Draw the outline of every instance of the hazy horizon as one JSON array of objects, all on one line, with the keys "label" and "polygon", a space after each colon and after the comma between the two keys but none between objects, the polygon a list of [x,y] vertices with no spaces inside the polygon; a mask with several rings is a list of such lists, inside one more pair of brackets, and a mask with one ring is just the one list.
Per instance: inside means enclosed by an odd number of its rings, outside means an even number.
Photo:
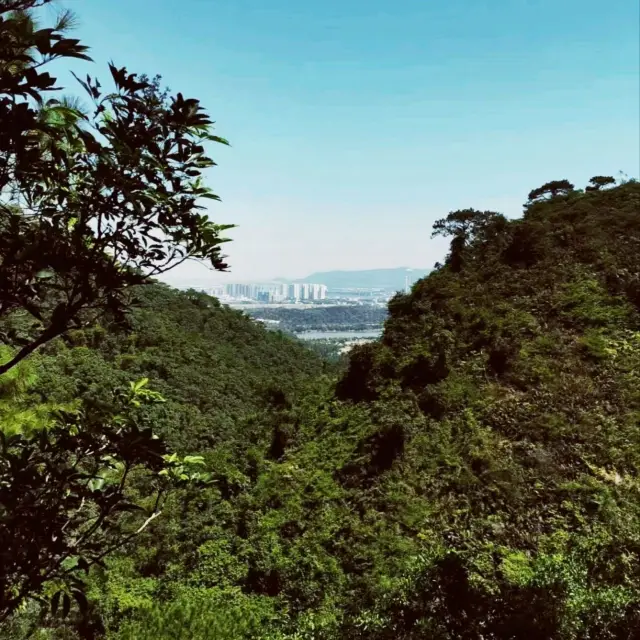
[{"label": "hazy horizon", "polygon": [[[500,211],[511,217],[519,215],[528,191],[550,180],[566,178],[583,188],[593,174],[617,175],[619,169],[636,178],[640,172],[639,141],[638,30],[640,8],[636,0],[620,0],[605,7],[594,0],[507,0],[498,4],[458,0],[444,3],[404,0],[393,7],[382,0],[328,0],[303,3],[281,0],[158,1],[151,6],[143,0],[72,0],[66,4],[79,12],[83,41],[90,45],[96,65],[78,65],[79,71],[105,77],[107,60],[150,75],[160,74],[172,91],[199,98],[216,122],[216,133],[231,140],[231,148],[211,148],[218,166],[208,174],[208,182],[223,200],[208,209],[215,222],[237,224],[226,247],[232,274],[215,276],[217,280],[264,280],[279,277],[301,278],[316,271],[394,267],[405,264],[428,268],[443,257],[447,242],[430,239],[432,223],[452,210],[470,207]],[[170,283],[208,277],[205,268],[188,263],[166,278]]]},{"label": "hazy horizon", "polygon": [[240,278],[233,272],[218,272],[202,267],[199,271],[196,265],[192,265],[193,269],[192,274],[185,277],[175,269],[163,275],[160,280],[175,286],[187,285],[191,284],[200,286],[206,283],[214,285],[218,284],[245,283],[274,283],[280,281],[290,281],[305,280],[310,282],[316,274],[345,272],[350,273],[360,273],[369,271],[390,270],[406,270],[417,274],[430,271],[434,266],[414,267],[409,267],[402,265],[390,267],[359,269],[325,269],[294,276],[283,275],[272,277]]}]

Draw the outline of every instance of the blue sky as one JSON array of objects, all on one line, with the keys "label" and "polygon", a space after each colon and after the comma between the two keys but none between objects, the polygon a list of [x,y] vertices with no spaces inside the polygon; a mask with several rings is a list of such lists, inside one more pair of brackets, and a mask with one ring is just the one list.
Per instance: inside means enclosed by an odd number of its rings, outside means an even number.
[{"label": "blue sky", "polygon": [[[79,37],[91,46],[96,65],[89,72],[104,75],[108,59],[148,75],[161,74],[169,88],[200,99],[217,123],[217,132],[230,140],[233,147],[212,149],[219,166],[210,173],[210,184],[224,201],[210,208],[215,221],[239,224],[227,249],[233,272],[226,280],[296,277],[318,270],[406,266],[429,267],[444,254],[445,244],[430,240],[431,223],[453,209],[472,206],[518,216],[528,191],[551,179],[568,178],[582,187],[593,174],[617,175],[619,169],[636,178],[640,172],[639,6],[637,0],[394,0],[70,0],[65,3],[80,14]],[[173,274],[171,281],[219,279],[194,264]]]}]

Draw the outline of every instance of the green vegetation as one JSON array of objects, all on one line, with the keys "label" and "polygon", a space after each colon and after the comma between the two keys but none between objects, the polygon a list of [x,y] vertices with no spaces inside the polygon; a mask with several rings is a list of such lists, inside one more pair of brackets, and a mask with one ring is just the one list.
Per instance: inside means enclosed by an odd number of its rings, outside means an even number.
[{"label": "green vegetation", "polygon": [[[0,205],[0,421],[0,638],[17,639],[376,640],[637,639],[640,622],[640,185],[597,175],[583,191],[562,179],[532,190],[521,220],[472,209],[451,212],[433,231],[451,238],[446,262],[391,302],[382,339],[355,348],[340,371],[303,345],[198,292],[179,293],[151,278],[186,257],[206,258],[214,268],[225,268],[219,250],[222,230],[199,213],[198,197],[213,196],[200,182],[200,169],[210,165],[200,141],[216,141],[197,102],[159,92],[158,84],[111,68],[115,88],[92,119],[66,104],[39,100],[56,83],[39,64],[52,58],[87,57],[81,44],[62,35],[69,19],[63,16],[53,30],[39,28],[25,11],[43,3],[33,0],[12,0],[0,14],[0,151],[3,193],[21,195]],[[98,85],[88,79],[86,89],[100,101]]]},{"label": "green vegetation", "polygon": [[78,398],[93,406],[103,406],[109,402],[109,389],[128,385],[130,380],[149,379],[148,386],[161,394],[164,401],[155,407],[150,421],[172,449],[184,453],[193,453],[205,446],[212,447],[235,436],[240,421],[251,416],[274,394],[289,394],[304,386],[307,379],[315,379],[322,375],[325,364],[301,344],[275,332],[269,332],[260,325],[205,294],[192,291],[182,293],[158,283],[134,289],[132,297],[132,308],[126,328],[106,323],[70,332],[64,341],[58,341],[43,351],[38,361],[39,391],[54,402],[62,402],[69,398]]},{"label": "green vegetation", "polygon": [[320,356],[326,362],[334,365],[336,373],[344,370],[348,361],[348,353],[355,345],[371,341],[375,338],[358,339],[350,338],[333,338],[314,339],[305,341],[307,348]]},{"label": "green vegetation", "polygon": [[144,283],[190,257],[206,260],[216,269],[226,269],[220,250],[226,225],[216,225],[201,213],[203,199],[219,199],[202,183],[204,171],[215,164],[205,153],[204,142],[227,143],[212,133],[211,122],[196,100],[170,96],[155,83],[109,65],[113,91],[105,92],[96,78],[80,82],[94,110],[88,115],[48,95],[62,88],[46,69],[51,62],[72,58],[89,59],[79,41],[64,36],[71,19],[64,13],[53,28],[39,28],[29,9],[46,3],[38,0],[15,0],[8,3],[13,12],[0,5],[0,36],[4,47],[0,52],[0,192],[4,195],[0,212],[0,281],[2,288],[0,315],[28,314],[30,325],[15,356],[0,366],[0,375],[46,342],[106,312],[121,318],[126,309],[126,291],[131,286]]},{"label": "green vegetation", "polygon": [[[79,576],[102,564],[108,553],[125,545],[160,515],[167,492],[192,480],[206,482],[207,475],[191,469],[204,461],[199,457],[177,458],[150,429],[144,409],[164,399],[142,379],[104,390],[102,404],[77,404],[72,396],[63,403],[34,403],[28,396],[35,381],[24,360],[62,335],[93,325],[101,318],[124,324],[133,286],[143,284],[188,258],[206,259],[215,270],[226,268],[220,250],[225,225],[216,225],[202,214],[202,198],[218,199],[202,182],[202,171],[215,164],[205,153],[203,142],[226,142],[212,134],[211,123],[197,101],[159,91],[158,83],[109,65],[113,89],[105,94],[98,79],[78,81],[93,103],[93,113],[82,112],[72,100],[48,97],[63,88],[48,71],[52,63],[72,59],[89,60],[86,46],[66,35],[74,20],[69,12],[61,12],[51,27],[40,26],[41,9],[50,0],[9,0],[0,4],[0,335],[6,346],[0,355],[1,430],[0,437],[0,624],[36,600],[67,615],[74,600],[83,613],[88,609],[85,583]],[[144,486],[144,499],[131,501],[136,486]]]},{"label": "green vegetation", "polygon": [[[636,247],[640,186],[632,182],[613,188],[558,196],[528,205],[523,219],[510,221],[494,213],[451,213],[452,252],[444,266],[392,301],[382,341],[357,347],[338,381],[303,345],[262,327],[201,293],[178,293],[161,284],[139,289],[128,331],[105,324],[69,334],[67,341],[53,343],[35,361],[39,390],[55,403],[79,396],[86,405],[103,403],[103,391],[143,375],[167,400],[146,410],[148,419],[180,455],[202,455],[211,482],[168,494],[162,516],[88,576],[88,613],[73,608],[65,621],[50,614],[38,619],[40,637],[175,638],[404,638],[633,638],[640,621],[639,381],[640,361],[640,260]],[[38,611],[27,608],[12,620],[15,629],[25,629]]]},{"label": "green vegetation", "polygon": [[[142,466],[156,474],[146,479],[139,468],[127,492],[127,505],[133,509],[139,504],[152,514],[163,512],[153,524],[150,549],[173,556],[172,547],[181,552],[173,560],[190,558],[192,549],[187,537],[203,533],[197,531],[214,513],[202,513],[203,506],[219,503],[222,494],[233,495],[243,489],[264,412],[279,411],[293,394],[301,392],[309,383],[320,384],[326,364],[301,344],[264,328],[205,295],[195,292],[180,293],[158,283],[135,290],[127,329],[106,321],[86,329],[71,331],[64,340],[53,341],[36,356],[16,367],[30,383],[9,397],[14,378],[9,379],[4,397],[13,406],[60,407],[77,398],[83,411],[78,427],[94,432],[102,428],[100,421],[106,417],[121,426],[125,420],[139,426],[150,426],[162,439],[153,441],[163,454],[168,448],[183,457],[165,455],[174,476],[181,462],[189,465],[205,463],[206,481],[181,490],[178,483],[157,485],[167,464],[146,460]],[[90,598],[80,607],[67,606],[66,619],[74,618],[80,634],[88,634],[87,628],[103,629],[113,615],[119,624],[132,609],[148,616],[158,581],[137,574],[130,535],[135,529],[124,521],[124,531],[106,530],[106,538],[92,543],[102,550],[120,547],[125,536],[128,543],[125,555],[104,557],[84,585],[74,583],[72,594]],[[16,637],[36,621],[42,629],[63,635],[70,632],[46,601],[37,615],[30,609],[15,615],[11,623]],[[63,426],[48,429],[52,436],[43,455],[54,452],[66,460],[69,453],[62,444],[79,445],[86,441],[66,437],[67,429]],[[0,476],[0,503],[9,507],[9,496],[18,494],[17,483],[25,479],[7,470],[6,477]],[[23,509],[15,516],[26,530],[39,534],[33,545],[41,544],[50,532],[26,520]],[[78,478],[79,487],[52,487],[67,491],[73,499],[86,487],[95,502],[96,485]],[[179,616],[193,617],[197,594],[180,599]],[[119,461],[135,455],[135,442],[117,440]],[[115,394],[111,391],[130,387],[137,397],[151,393],[153,402],[131,402],[129,394]],[[101,609],[99,623],[92,620],[95,593],[108,609]],[[233,565],[222,559],[219,571],[233,573]],[[194,628],[205,629],[209,626],[199,616],[193,620]],[[134,633],[135,624],[127,622],[118,633]],[[24,535],[15,534],[15,544],[24,547]],[[134,548],[142,551],[149,541],[142,538]],[[122,477],[116,469],[105,485]],[[55,505],[64,513],[73,511],[69,505]],[[33,482],[35,492],[44,482],[38,477]],[[104,449],[105,462],[115,452]],[[218,623],[233,613],[219,613]],[[2,521],[10,526],[8,508]],[[34,510],[33,518],[43,517],[40,509]],[[52,587],[45,586],[44,594],[53,595]],[[24,564],[40,568],[27,557]],[[87,453],[93,463],[99,463],[94,454]]]}]

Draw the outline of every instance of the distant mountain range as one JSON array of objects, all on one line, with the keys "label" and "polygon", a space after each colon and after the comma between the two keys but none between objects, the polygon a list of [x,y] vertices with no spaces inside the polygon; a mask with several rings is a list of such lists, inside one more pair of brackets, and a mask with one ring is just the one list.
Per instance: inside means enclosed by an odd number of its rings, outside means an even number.
[{"label": "distant mountain range", "polygon": [[286,279],[277,279],[283,282],[301,283],[305,282],[325,284],[329,290],[352,288],[373,289],[383,289],[392,291],[403,290],[405,286],[405,279],[408,275],[409,285],[427,275],[431,270],[426,268],[412,269],[405,267],[394,268],[363,270],[318,272],[311,274],[305,278],[292,280]]}]

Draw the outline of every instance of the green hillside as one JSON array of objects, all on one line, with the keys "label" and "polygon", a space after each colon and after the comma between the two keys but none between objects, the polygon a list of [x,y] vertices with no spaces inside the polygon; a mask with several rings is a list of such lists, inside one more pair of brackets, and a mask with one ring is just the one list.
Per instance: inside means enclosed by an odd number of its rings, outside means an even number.
[{"label": "green hillside", "polygon": [[509,221],[498,215],[469,211],[452,213],[443,226],[453,238],[447,264],[392,302],[382,343],[363,347],[351,357],[350,369],[339,385],[339,396],[362,404],[373,412],[396,402],[405,415],[378,421],[375,436],[364,445],[363,458],[347,467],[348,484],[359,487],[353,501],[382,516],[384,535],[405,549],[393,563],[392,582],[370,582],[357,602],[368,602],[374,619],[387,619],[378,637],[392,637],[388,630],[394,624],[396,637],[490,638],[633,638],[640,627],[640,517],[637,474],[640,461],[640,331],[640,184],[629,183],[609,191],[591,191],[531,201],[521,220]]},{"label": "green hillside", "polygon": [[173,449],[193,452],[206,444],[213,445],[229,437],[238,427],[238,421],[251,415],[273,391],[291,392],[307,379],[319,376],[326,365],[302,345],[276,332],[271,332],[242,313],[221,305],[216,299],[195,291],[179,292],[161,283],[136,289],[127,329],[108,324],[71,332],[65,341],[59,341],[45,351],[39,362],[39,390],[51,400],[61,402],[77,396],[91,403],[106,402],[111,389],[147,377],[151,387],[162,394],[167,401],[158,411],[156,430],[167,439]]},{"label": "green hillside", "polygon": [[[314,274],[309,278],[336,288],[396,289],[387,309],[359,311],[363,325],[385,323],[381,338],[338,356],[325,342],[310,347],[200,292],[178,292],[156,280],[193,260],[216,272],[229,269],[223,250],[231,224],[214,222],[212,204],[221,198],[207,186],[215,148],[228,144],[198,100],[164,88],[162,81],[109,64],[98,77],[85,75],[70,93],[52,73],[90,62],[89,47],[68,33],[77,23],[71,11],[48,11],[53,0],[13,0],[0,4],[0,520],[0,640],[640,640],[640,183],[596,175],[583,190],[561,179],[532,190],[519,220],[476,209],[456,210],[434,224],[434,233],[451,241],[445,261],[405,292],[406,269]],[[315,322],[354,325],[349,306],[273,312],[285,331]]]},{"label": "green hillside", "polygon": [[[452,235],[451,252],[443,266],[392,301],[382,341],[356,348],[340,381],[322,374],[320,363],[302,347],[199,294],[180,294],[162,286],[145,289],[133,317],[133,333],[117,334],[101,328],[72,335],[73,347],[59,345],[43,358],[39,386],[58,401],[79,392],[89,402],[98,401],[100,389],[143,374],[170,400],[156,417],[158,428],[175,448],[203,455],[214,484],[174,492],[156,523],[90,575],[90,616],[73,613],[66,623],[44,617],[39,637],[152,638],[378,639],[635,638],[640,627],[640,384],[640,184],[629,183],[604,191],[575,192],[530,202],[522,219],[510,221],[497,214],[470,210],[454,213],[435,227]],[[14,623],[24,629],[26,613]]]}]

